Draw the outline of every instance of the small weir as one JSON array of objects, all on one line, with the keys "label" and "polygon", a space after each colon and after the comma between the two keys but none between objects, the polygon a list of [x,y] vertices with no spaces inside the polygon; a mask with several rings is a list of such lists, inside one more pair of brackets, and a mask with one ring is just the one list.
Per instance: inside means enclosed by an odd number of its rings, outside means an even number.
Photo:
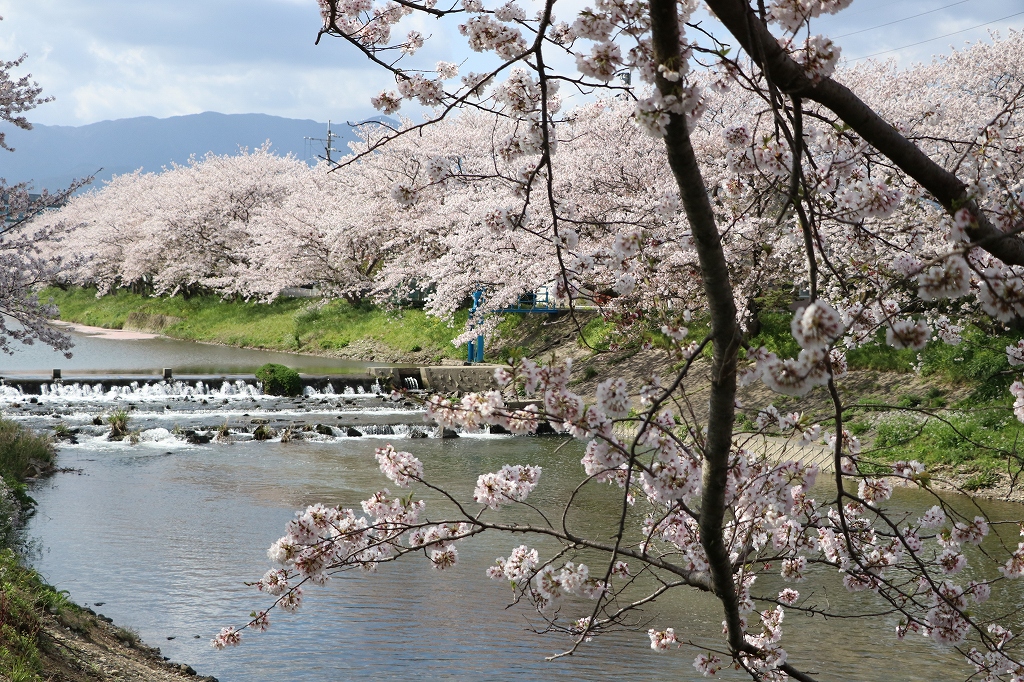
[{"label": "small weir", "polygon": [[[303,394],[295,396],[266,395],[255,375],[183,375],[175,378],[165,369],[166,379],[150,375],[90,375],[58,379],[24,376],[0,380],[0,407],[6,417],[52,434],[64,447],[142,447],[261,441],[286,443],[294,441],[327,442],[363,437],[414,438],[448,438],[489,435],[490,431],[466,432],[459,429],[441,429],[426,416],[415,396],[425,393],[413,369],[381,375],[302,376]],[[120,411],[127,415],[129,435],[111,440],[110,418]],[[396,383],[408,392],[404,397],[392,393]]]},{"label": "small weir", "polygon": [[[257,441],[277,443],[304,441],[312,444],[363,438],[448,438],[504,435],[499,428],[474,431],[438,427],[425,413],[416,397],[430,391],[453,393],[494,388],[493,367],[460,365],[439,367],[382,366],[365,368],[365,374],[300,374],[302,393],[296,396],[276,396],[265,394],[255,374],[231,373],[218,374],[176,373],[169,367],[158,373],[54,370],[45,374],[36,370],[0,377],[0,409],[6,417],[53,435],[63,447],[107,448],[185,447]],[[111,438],[111,417],[123,412],[119,419],[127,418],[127,435]],[[394,394],[394,389],[403,389],[405,396]]]},{"label": "small weir", "polygon": [[[30,376],[0,378],[0,400],[15,399],[32,395],[49,398],[70,399],[76,398],[93,399],[103,396],[112,399],[119,397],[148,398],[193,397],[197,396],[218,398],[262,395],[261,385],[254,374],[240,375],[186,375],[176,378],[165,378],[135,375],[95,375],[50,379]],[[379,377],[343,376],[301,376],[304,396],[380,394],[386,390]],[[413,378],[407,378],[404,388],[418,390],[420,384]]]}]

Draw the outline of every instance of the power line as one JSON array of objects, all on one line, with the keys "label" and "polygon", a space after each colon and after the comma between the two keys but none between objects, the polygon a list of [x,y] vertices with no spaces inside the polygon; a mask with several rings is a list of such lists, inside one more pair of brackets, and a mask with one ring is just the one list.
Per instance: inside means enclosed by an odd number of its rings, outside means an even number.
[{"label": "power line", "polygon": [[854,35],[899,23],[915,18],[939,11],[961,4],[964,4],[970,0],[959,0],[958,2],[954,2],[935,9],[930,10],[906,17],[902,19],[892,21],[871,27],[848,33],[837,36],[830,36],[830,38],[836,39]]},{"label": "power line", "polygon": [[[905,0],[880,0],[882,1],[865,6],[861,4],[852,5],[846,9],[842,10],[839,15],[845,20],[852,16],[857,16],[869,12],[876,11],[883,6],[890,8],[894,5],[901,4],[905,4]],[[858,0],[859,4],[863,0]]]},{"label": "power line", "polygon": [[949,33],[913,43],[863,56],[849,61],[854,62],[859,61],[873,57],[898,51],[907,48],[923,44],[976,29],[1010,19],[1024,14],[1024,10],[1008,16]]}]

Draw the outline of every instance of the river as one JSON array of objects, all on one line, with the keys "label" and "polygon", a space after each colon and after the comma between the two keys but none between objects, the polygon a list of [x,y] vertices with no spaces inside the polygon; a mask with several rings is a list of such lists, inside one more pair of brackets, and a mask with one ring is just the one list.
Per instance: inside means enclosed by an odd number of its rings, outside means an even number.
[{"label": "river", "polygon": [[361,373],[374,363],[280,352],[249,349],[177,340],[150,334],[123,333],[118,330],[78,327],[71,335],[75,343],[71,359],[43,344],[15,345],[16,351],[13,356],[0,356],[0,377],[14,377],[31,374],[49,374],[55,368],[62,369],[66,375],[111,374],[142,374],[159,375],[163,368],[170,368],[177,374],[250,374],[265,363],[285,364],[303,373],[317,374],[336,373]]},{"label": "river", "polygon": [[[258,579],[269,566],[265,551],[297,509],[314,502],[352,506],[389,483],[377,469],[373,449],[388,440],[422,458],[428,478],[468,498],[477,475],[510,463],[539,463],[545,470],[531,501],[552,508],[579,481],[582,446],[562,439],[464,434],[461,439],[408,439],[400,428],[392,435],[352,437],[307,432],[305,440],[256,442],[240,431],[233,443],[189,444],[173,427],[205,428],[219,420],[239,426],[257,420],[292,420],[293,426],[338,420],[391,421],[399,409],[374,395],[332,400],[318,395],[288,406],[248,396],[244,404],[209,404],[200,410],[194,396],[138,402],[131,420],[142,432],[139,443],[108,442],[91,416],[115,406],[104,397],[70,402],[53,396],[16,419],[38,428],[58,421],[79,430],[77,443],[62,446],[59,464],[70,469],[38,484],[32,492],[40,504],[28,530],[38,549],[33,562],[46,579],[78,601],[139,632],[144,640],[172,658],[225,681],[400,679],[506,680],[511,678],[555,680],[699,680],[691,662],[699,651],[688,647],[659,654],[650,650],[646,627],[671,627],[690,640],[718,644],[722,612],[712,598],[680,589],[644,611],[647,620],[635,630],[599,637],[571,657],[545,663],[544,659],[570,644],[564,637],[531,633],[538,622],[526,609],[508,606],[509,586],[485,578],[485,568],[523,540],[493,534],[460,545],[460,563],[443,574],[414,558],[381,567],[375,574],[347,573],[309,591],[298,614],[276,614],[269,633],[245,633],[243,646],[217,652],[208,643],[221,626],[243,623],[249,611],[266,606],[266,597],[242,582]],[[966,678],[971,672],[953,655],[919,636],[895,642],[895,617],[869,621],[812,619],[789,613],[782,643],[794,664],[830,680],[930,680]],[[835,575],[818,573],[800,587],[836,607],[874,608],[869,594],[848,595]],[[582,532],[600,532],[615,491],[601,486],[585,498],[576,523]],[[995,587],[993,601],[1007,610],[1024,606],[1020,582],[1003,583]],[[932,504],[921,492],[900,491],[892,503],[911,512]],[[987,511],[996,518],[1020,518],[1020,506],[987,502]],[[405,409],[404,422],[422,421],[420,413]],[[437,500],[427,494],[428,516]],[[733,672],[724,679],[750,679]],[[762,583],[765,594],[779,587]],[[5,409],[15,398],[0,398]]]}]

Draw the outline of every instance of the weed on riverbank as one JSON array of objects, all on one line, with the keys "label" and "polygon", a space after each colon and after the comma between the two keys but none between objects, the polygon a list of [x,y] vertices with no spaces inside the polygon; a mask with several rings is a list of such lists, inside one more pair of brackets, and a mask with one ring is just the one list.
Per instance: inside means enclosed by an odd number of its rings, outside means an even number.
[{"label": "weed on riverbank", "polygon": [[354,306],[341,300],[322,303],[308,299],[279,299],[271,303],[224,301],[215,296],[199,296],[186,299],[179,296],[163,298],[142,296],[122,290],[97,299],[95,289],[83,288],[60,289],[51,287],[41,293],[41,300],[51,298],[58,307],[62,321],[121,330],[132,319],[161,317],[172,322],[156,331],[173,338],[216,343],[232,346],[356,358],[372,355],[379,361],[401,358],[419,361],[434,361],[461,357],[464,352],[450,343],[462,330],[468,313],[461,311],[452,324],[425,314],[423,310],[388,311],[372,306]]},{"label": "weed on riverbank", "polygon": [[50,439],[36,434],[12,421],[0,418],[0,475],[10,483],[22,483],[26,477],[37,475],[52,469],[56,456],[56,449]]},{"label": "weed on riverbank", "polygon": [[22,566],[16,550],[20,547],[19,529],[22,521],[32,510],[36,502],[27,494],[25,479],[52,470],[56,452],[51,439],[36,434],[12,421],[0,419],[0,535],[0,680],[42,680],[41,619],[45,610],[53,613],[74,608],[63,595],[44,583],[36,572]]}]

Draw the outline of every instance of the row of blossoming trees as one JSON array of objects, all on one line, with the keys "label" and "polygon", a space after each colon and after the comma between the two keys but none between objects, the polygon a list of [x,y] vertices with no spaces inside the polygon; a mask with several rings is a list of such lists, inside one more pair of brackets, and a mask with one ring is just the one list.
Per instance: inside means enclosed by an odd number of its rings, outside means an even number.
[{"label": "row of blossoming trees", "polygon": [[[488,99],[506,114],[496,121],[475,110],[427,127],[406,123],[415,135],[398,135],[384,126],[368,125],[353,150],[362,156],[333,172],[259,149],[234,156],[211,156],[160,172],[123,175],[33,225],[63,228],[49,252],[82,256],[75,267],[65,267],[62,278],[107,292],[122,287],[162,294],[212,292],[228,297],[272,299],[283,289],[319,281],[327,294],[357,300],[374,294],[390,301],[415,289],[433,291],[429,309],[446,316],[477,288],[487,291],[486,309],[500,309],[541,285],[554,284],[563,303],[580,296],[622,310],[643,309],[673,328],[681,326],[683,312],[704,307],[698,257],[658,137],[663,122],[614,97],[566,111],[552,139],[550,194],[564,228],[552,235],[552,209],[537,197],[549,169],[536,167],[542,134],[530,118],[540,94],[524,69],[517,69]],[[961,315],[981,311],[1005,321],[1016,315],[1021,305],[999,292],[1014,285],[1004,277],[971,283],[970,269],[999,271],[1000,264],[977,252],[969,265],[962,255],[921,276],[938,280],[921,291],[926,302],[945,298],[943,288],[960,295],[956,304],[917,305],[915,321],[898,313],[917,294],[915,280],[924,266],[968,234],[908,177],[850,130],[821,121],[820,111],[810,109],[804,126],[802,183],[810,185],[802,211],[823,259],[815,284],[842,308],[850,329],[884,324],[906,345],[920,346],[930,333],[955,341]],[[791,268],[807,247],[795,211],[788,204],[794,155],[771,107],[759,103],[757,86],[725,89],[731,73],[724,68],[695,75],[691,141],[719,217],[735,299],[744,311],[751,300],[769,290],[808,288],[810,277]],[[1016,148],[1014,57],[1022,50],[1019,33],[992,46],[980,45],[941,62],[904,71],[873,62],[843,72],[844,81],[864,84],[875,110],[985,193],[1009,193],[992,218],[1000,228],[1015,224],[1014,186],[990,186],[993,167],[1013,178],[1022,163]],[[561,111],[558,94],[547,96],[552,113]]]},{"label": "row of blossoming trees", "polygon": [[[496,374],[503,386],[515,382],[541,400],[527,409],[508,408],[499,392],[429,400],[428,414],[442,424],[500,425],[522,434],[544,419],[587,443],[577,490],[606,483],[622,489],[619,505],[599,511],[579,509],[575,492],[559,514],[537,514],[535,523],[507,521],[500,508],[523,505],[544,479],[535,465],[510,465],[479,477],[472,501],[431,486],[429,466],[389,445],[376,452],[383,475],[412,493],[397,498],[383,489],[354,510],[315,505],[299,513],[269,554],[279,564],[257,583],[274,601],[248,624],[265,630],[273,609],[298,609],[305,588],[340,572],[419,556],[441,571],[457,563],[459,546],[482,533],[510,531],[525,539],[489,570],[576,647],[611,629],[637,622],[634,611],[673,589],[694,589],[714,595],[723,609],[723,640],[717,650],[698,651],[693,665],[705,675],[733,666],[758,679],[815,679],[808,670],[828,662],[790,660],[782,624],[785,613],[873,620],[899,638],[916,633],[959,651],[982,679],[1024,680],[1024,662],[1008,604],[1017,603],[1024,566],[1024,544],[981,514],[960,515],[940,495],[923,515],[891,511],[888,501],[899,485],[927,487],[928,475],[918,462],[873,463],[843,425],[849,406],[837,389],[845,373],[845,350],[881,336],[896,347],[921,349],[929,340],[956,344],[961,326],[982,316],[1006,323],[1024,313],[1021,106],[1024,95],[1024,40],[1019,33],[907,71],[870,63],[836,72],[840,48],[826,37],[802,33],[818,15],[842,11],[851,0],[707,0],[721,25],[693,24],[696,0],[602,0],[560,23],[550,0],[530,15],[517,3],[321,0],[322,36],[339,36],[394,77],[395,87],[373,98],[380,111],[393,113],[409,100],[434,110],[429,120],[397,128],[371,127],[341,170],[298,182],[303,187],[276,193],[271,170],[217,175],[217,166],[258,164],[286,175],[297,165],[258,154],[207,160],[162,176],[123,177],[120,202],[105,202],[102,191],[78,203],[96,202],[66,239],[97,255],[75,276],[113,287],[143,278],[164,293],[197,284],[243,295],[271,295],[280,284],[271,267],[292,261],[318,226],[389,245],[366,286],[391,293],[408,286],[434,287],[433,309],[442,314],[478,286],[487,289],[487,307],[500,307],[539,283],[552,282],[562,301],[599,300],[665,332],[676,344],[661,373],[632,395],[619,377],[601,380],[593,405],[570,389],[568,365],[539,365],[526,360]],[[815,390],[829,396],[833,415],[823,423],[765,408],[757,424],[795,443],[824,440],[833,455],[828,485],[820,486],[817,466],[765,457],[734,421],[737,384],[757,380],[798,399]],[[808,292],[791,325],[800,355],[788,359],[749,345],[754,298],[780,287]],[[488,69],[463,75],[449,62],[430,70],[410,61],[426,39],[402,23],[419,15],[454,24]],[[864,595],[864,609],[840,611],[799,583],[837,571],[846,589]],[[682,622],[651,628],[650,646],[661,651],[690,640]],[[584,534],[573,520],[585,513],[604,513],[617,530],[602,538]],[[582,107],[561,108],[560,91],[606,94]],[[757,577],[771,571],[794,585],[780,591],[758,588]],[[447,496],[447,511],[427,510],[416,489]],[[684,325],[694,314],[708,321],[709,334],[691,340]],[[238,644],[241,631],[226,627],[215,645]],[[166,184],[159,203],[133,187]],[[704,378],[700,394],[689,393],[694,373]],[[162,235],[154,242],[131,239],[147,230]],[[636,85],[615,80],[627,71],[640,75]],[[125,212],[123,221],[109,218],[110,204]]]},{"label": "row of blossoming trees", "polygon": [[375,232],[367,226],[395,222],[396,208],[367,196],[369,184],[353,173],[329,175],[291,157],[275,156],[266,147],[232,156],[211,155],[155,173],[138,172],[114,177],[105,186],[73,198],[67,206],[34,221],[57,230],[54,239],[43,246],[51,253],[77,254],[78,261],[66,265],[60,276],[64,282],[97,287],[101,295],[122,288],[159,295],[217,293],[225,297],[273,299],[285,288],[319,281],[329,295],[358,300],[372,290],[374,274],[399,237],[394,232]]}]

